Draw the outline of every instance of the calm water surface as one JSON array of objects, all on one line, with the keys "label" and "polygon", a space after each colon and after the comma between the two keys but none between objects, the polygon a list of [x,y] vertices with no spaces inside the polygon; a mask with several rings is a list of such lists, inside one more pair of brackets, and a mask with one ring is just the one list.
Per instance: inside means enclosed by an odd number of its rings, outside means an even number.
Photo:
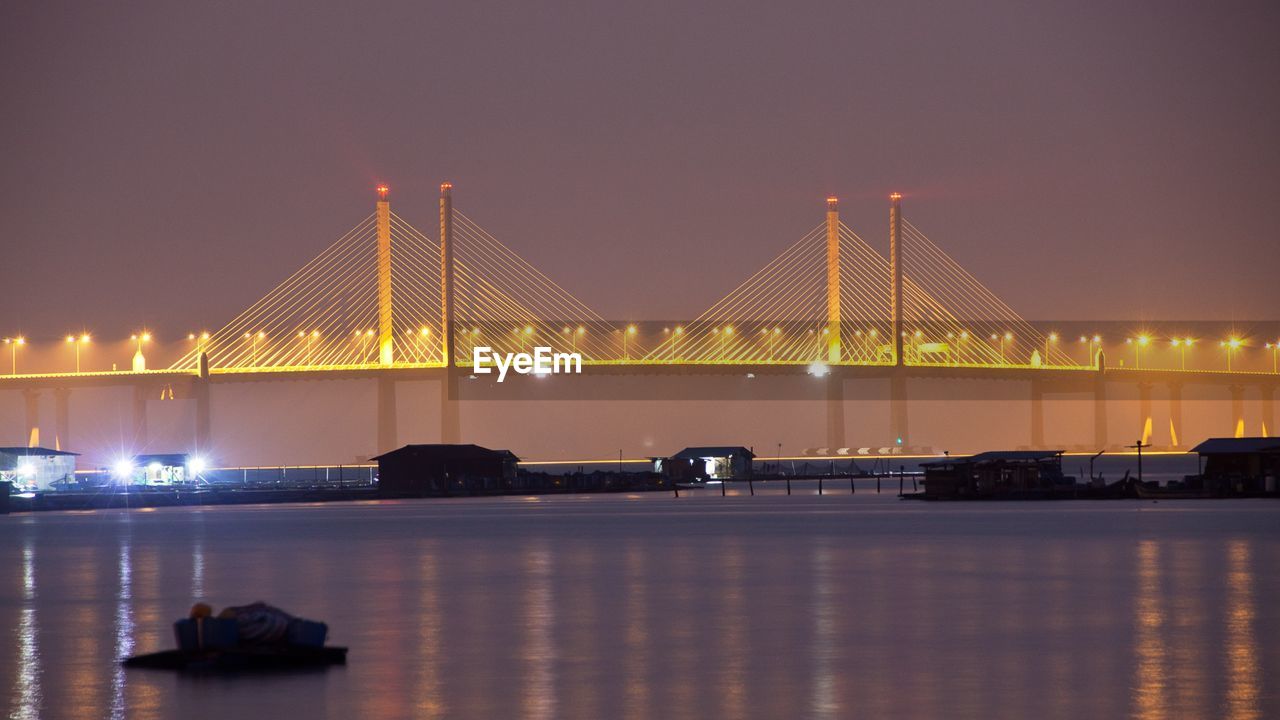
[{"label": "calm water surface", "polygon": [[[0,516],[0,713],[17,718],[513,718],[958,717],[963,718],[1280,717],[1280,504],[1273,501],[1087,502],[936,505],[897,501],[891,494],[783,495],[761,488],[757,497],[573,496]],[[197,598],[219,607],[261,599],[330,624],[332,642],[350,646],[349,666],[319,672],[251,677],[190,677],[118,667],[118,658],[172,646],[171,624]]]}]

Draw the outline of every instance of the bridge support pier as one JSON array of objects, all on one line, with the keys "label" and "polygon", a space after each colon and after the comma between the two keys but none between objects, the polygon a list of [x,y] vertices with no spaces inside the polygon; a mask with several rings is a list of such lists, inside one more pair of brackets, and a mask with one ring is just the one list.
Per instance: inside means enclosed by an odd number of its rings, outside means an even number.
[{"label": "bridge support pier", "polygon": [[460,414],[458,395],[458,377],[452,366],[447,368],[442,381],[441,400],[441,442],[447,444],[453,444],[461,441]]},{"label": "bridge support pier", "polygon": [[1275,385],[1268,384],[1261,387],[1261,410],[1263,427],[1262,432],[1263,436],[1270,437],[1275,432],[1274,409],[1274,397]]},{"label": "bridge support pier", "polygon": [[41,390],[29,388],[22,391],[25,403],[25,413],[28,447],[40,445],[40,436],[39,403]]},{"label": "bridge support pier", "polygon": [[1182,383],[1178,382],[1171,382],[1168,387],[1169,395],[1170,438],[1172,448],[1178,448],[1182,447],[1183,422]]},{"label": "bridge support pier", "polygon": [[1044,428],[1044,381],[1037,379],[1033,379],[1030,384],[1030,443],[1032,447],[1037,449],[1045,447]]},{"label": "bridge support pier", "polygon": [[845,446],[844,389],[844,380],[839,372],[830,372],[826,379],[826,404],[827,416],[826,420],[827,432],[826,442],[832,454],[836,453],[838,449]]},{"label": "bridge support pier", "polygon": [[890,428],[891,434],[897,446],[904,447],[910,444],[908,432],[907,385],[907,378],[900,366],[891,371],[890,388]]},{"label": "bridge support pier", "polygon": [[55,436],[54,449],[62,450],[64,446],[70,446],[69,405],[71,391],[70,388],[58,388],[54,390],[55,404]]},{"label": "bridge support pier", "polygon": [[133,448],[137,451],[142,451],[147,448],[148,440],[147,413],[147,394],[149,390],[146,384],[139,382],[133,386],[133,408],[132,412],[133,424]]},{"label": "bridge support pier", "polygon": [[1243,437],[1246,435],[1245,428],[1244,405],[1244,387],[1239,385],[1233,385],[1230,387],[1231,399],[1232,437]]},{"label": "bridge support pier", "polygon": [[386,374],[378,375],[377,384],[377,448],[379,455],[398,448],[397,406],[396,399],[396,384],[394,379]]},{"label": "bridge support pier", "polygon": [[209,382],[206,374],[193,381],[192,392],[195,403],[195,448],[197,452],[206,453],[210,450],[212,442],[210,396]]},{"label": "bridge support pier", "polygon": [[1153,433],[1152,392],[1152,384],[1147,382],[1140,382],[1138,386],[1139,392],[1139,413],[1140,435],[1141,442],[1145,444],[1150,442]]},{"label": "bridge support pier", "polygon": [[1100,450],[1106,449],[1109,443],[1108,434],[1107,401],[1107,397],[1105,379],[1100,371],[1094,381],[1094,441],[1095,449]]}]

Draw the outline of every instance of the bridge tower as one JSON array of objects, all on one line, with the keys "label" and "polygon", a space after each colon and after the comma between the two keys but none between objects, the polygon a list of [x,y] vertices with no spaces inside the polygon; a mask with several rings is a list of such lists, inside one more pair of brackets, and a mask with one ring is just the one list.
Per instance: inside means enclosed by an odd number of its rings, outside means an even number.
[{"label": "bridge tower", "polygon": [[443,361],[447,367],[452,367],[455,361],[455,329],[453,324],[454,288],[453,258],[454,254],[453,211],[451,194],[452,184],[447,182],[440,185],[440,221],[441,297],[441,326]]},{"label": "bridge tower", "polygon": [[838,363],[841,359],[841,305],[839,223],[838,198],[832,196],[827,199],[827,323],[826,330],[828,363]]},{"label": "bridge tower", "polygon": [[444,376],[441,397],[441,443],[456,443],[460,441],[461,429],[458,395],[455,349],[454,302],[454,254],[453,209],[451,193],[452,185],[447,182],[440,186],[440,225],[441,297],[441,327]]},{"label": "bridge tower", "polygon": [[894,363],[899,366],[904,364],[903,345],[902,259],[901,222],[901,193],[894,192],[890,195],[891,205],[889,222],[891,279],[890,300],[894,354]]},{"label": "bridge tower", "polygon": [[891,285],[890,290],[890,306],[895,370],[890,374],[890,430],[896,444],[901,447],[909,445],[907,385],[907,378],[903,369],[904,363],[902,282],[903,274],[902,264],[901,215],[901,193],[894,192],[890,195],[891,207],[889,220]]},{"label": "bridge tower", "polygon": [[388,188],[385,184],[377,187],[378,200],[376,206],[377,278],[379,349],[379,363],[384,366],[392,365],[394,361],[393,314],[392,305],[390,210],[387,198]]}]

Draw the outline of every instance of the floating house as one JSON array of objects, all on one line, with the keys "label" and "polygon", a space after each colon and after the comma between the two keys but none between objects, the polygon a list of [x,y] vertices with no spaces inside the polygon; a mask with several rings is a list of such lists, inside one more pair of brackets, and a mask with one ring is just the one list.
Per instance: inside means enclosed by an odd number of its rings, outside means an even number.
[{"label": "floating house", "polygon": [[706,480],[745,479],[751,477],[754,455],[750,449],[740,446],[702,446],[700,447],[689,447],[668,458],[653,458],[654,471],[674,481],[680,482]]},{"label": "floating house", "polygon": [[1278,493],[1277,480],[1280,476],[1280,438],[1248,437],[1244,438],[1211,438],[1191,449],[1199,455],[1202,470],[1199,479],[1200,489],[1219,495],[1252,496]]},{"label": "floating house", "polygon": [[507,450],[495,450],[472,444],[413,444],[370,458],[378,463],[378,486],[380,495],[394,497],[484,493],[501,491],[515,480],[519,458]]},{"label": "floating house", "polygon": [[1028,450],[1024,451],[993,451],[965,457],[957,457],[921,463],[924,474],[923,498],[928,499],[990,499],[1071,496],[1075,489],[1073,480],[1064,476],[1062,470],[1062,450]]},{"label": "floating house", "polygon": [[166,485],[183,484],[194,479],[190,471],[191,457],[186,453],[139,454],[132,459],[132,474],[126,481],[140,485]]},{"label": "floating house", "polygon": [[0,447],[0,482],[10,482],[15,492],[45,491],[55,489],[60,484],[74,482],[77,453],[38,447]]}]

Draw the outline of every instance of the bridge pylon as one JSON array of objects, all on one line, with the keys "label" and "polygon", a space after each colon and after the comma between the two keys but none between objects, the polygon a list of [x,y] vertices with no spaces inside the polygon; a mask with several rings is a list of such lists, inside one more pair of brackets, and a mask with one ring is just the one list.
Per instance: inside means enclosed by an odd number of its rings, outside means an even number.
[{"label": "bridge pylon", "polygon": [[395,360],[393,322],[391,260],[391,226],[389,201],[387,200],[388,188],[385,184],[377,187],[378,198],[375,211],[376,240],[377,244],[377,275],[376,279],[378,312],[378,333],[379,363],[384,366],[391,366]]},{"label": "bridge pylon", "polygon": [[455,254],[454,213],[451,194],[452,183],[441,183],[439,204],[440,214],[439,254],[440,262],[440,292],[442,357],[445,371],[441,399],[441,441],[445,443],[458,443],[461,438],[461,424],[458,397],[455,346]]},{"label": "bridge pylon", "polygon": [[451,193],[452,183],[441,183],[439,204],[440,216],[440,231],[439,240],[440,248],[441,334],[443,358],[446,367],[452,367],[456,361],[455,354],[454,303],[455,299],[454,264],[455,239],[454,234],[454,217]]},{"label": "bridge pylon", "polygon": [[900,366],[904,364],[903,344],[903,300],[902,293],[903,277],[901,228],[902,224],[901,205],[901,193],[894,192],[890,196],[891,204],[889,222],[891,286],[890,284],[890,306],[894,353],[894,364]]},{"label": "bridge pylon", "polygon": [[827,334],[827,358],[829,363],[837,363],[841,361],[841,299],[840,272],[840,224],[838,208],[838,198],[832,196],[827,199],[826,227],[827,239],[827,321],[825,330]]}]

